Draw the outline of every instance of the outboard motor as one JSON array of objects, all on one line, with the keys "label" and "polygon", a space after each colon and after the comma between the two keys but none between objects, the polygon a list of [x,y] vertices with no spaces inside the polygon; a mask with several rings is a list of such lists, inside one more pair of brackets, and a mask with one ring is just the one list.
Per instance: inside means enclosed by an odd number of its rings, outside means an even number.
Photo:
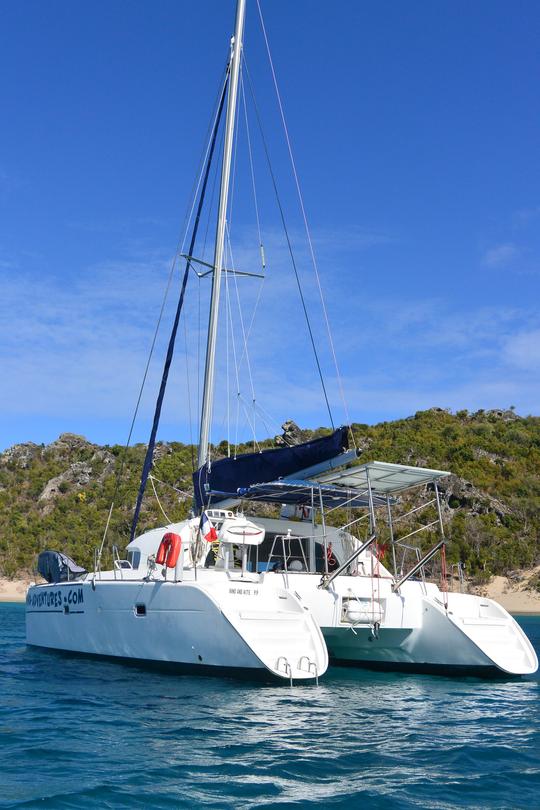
[{"label": "outboard motor", "polygon": [[45,551],[39,554],[38,561],[38,571],[41,575],[48,583],[52,583],[68,581],[80,578],[87,573],[86,569],[78,565],[68,556],[60,552],[54,551]]}]

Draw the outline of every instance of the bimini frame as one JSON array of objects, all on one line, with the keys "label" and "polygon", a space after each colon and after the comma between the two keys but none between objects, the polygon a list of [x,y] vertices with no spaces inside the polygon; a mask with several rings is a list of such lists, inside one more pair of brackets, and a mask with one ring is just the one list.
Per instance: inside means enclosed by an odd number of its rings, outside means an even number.
[{"label": "bimini frame", "polygon": [[[240,500],[287,505],[309,510],[312,523],[311,535],[287,535],[287,540],[307,541],[307,571],[315,574],[315,539],[322,543],[324,550],[323,563],[324,569],[319,587],[327,588],[334,579],[351,568],[362,553],[381,539],[379,524],[387,522],[393,562],[393,590],[398,591],[402,584],[419,571],[425,584],[425,565],[440,551],[444,555],[445,539],[438,481],[451,474],[447,471],[375,461],[366,464],[304,477],[301,472],[292,477],[255,485],[239,490]],[[364,542],[357,540],[357,546],[347,559],[333,571],[329,571],[328,559],[331,551],[329,543],[328,518],[335,509],[363,509],[363,514],[336,528],[345,532],[366,519],[368,523],[367,538]],[[429,485],[433,487],[434,497],[394,518],[392,507],[398,503],[400,495],[413,489]],[[437,506],[437,518],[398,537],[396,529],[398,523],[433,505]],[[438,526],[439,542],[422,557],[419,548],[406,542],[412,537]],[[404,574],[404,562],[407,551],[416,552],[416,564]],[[314,531],[317,513],[320,517],[321,532]],[[404,551],[401,566],[398,566],[397,552],[400,548]],[[380,511],[386,511],[386,522]]]},{"label": "bimini frame", "polygon": [[[369,536],[340,567],[329,575],[323,575],[320,587],[327,587],[335,577],[344,571],[369,547],[378,540],[376,507],[385,502],[395,581],[392,587],[395,592],[399,590],[403,583],[420,571],[423,581],[425,581],[424,567],[437,553],[445,548],[445,538],[438,481],[451,474],[446,471],[383,462],[373,461],[360,466],[329,473],[320,477],[319,483],[356,491],[359,497],[367,497],[369,524]],[[395,518],[392,512],[392,506],[400,494],[422,486],[433,485],[434,497]],[[396,524],[417,513],[433,505],[437,506],[437,518],[401,536],[396,536]],[[440,539],[437,544],[422,557],[418,548],[405,543],[409,538],[437,526]],[[396,552],[398,548],[415,551],[417,555],[417,562],[406,574],[403,570],[404,554],[400,570],[398,566]],[[347,528],[362,518],[358,518],[342,528]]]}]

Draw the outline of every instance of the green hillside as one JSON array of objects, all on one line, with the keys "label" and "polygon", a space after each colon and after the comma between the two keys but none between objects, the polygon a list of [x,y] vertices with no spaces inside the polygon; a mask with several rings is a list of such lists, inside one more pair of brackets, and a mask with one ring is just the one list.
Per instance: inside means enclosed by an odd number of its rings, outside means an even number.
[{"label": "green hillside", "polygon": [[[361,461],[380,460],[446,469],[454,474],[444,487],[443,502],[451,561],[463,560],[470,575],[482,578],[535,564],[540,561],[540,417],[521,417],[510,411],[449,412],[433,408],[405,419],[369,426],[356,423],[353,427],[358,446],[362,449]],[[92,567],[94,550],[100,544],[121,467],[123,467],[109,529],[107,546],[126,545],[145,447],[139,444],[125,452],[120,445],[99,447],[74,434],[64,434],[51,445],[19,444],[0,454],[0,575],[9,576],[33,570],[37,552],[46,548],[62,550],[87,567]],[[193,448],[179,443],[162,443],[156,448],[154,470],[155,486],[163,511],[173,521],[187,516],[190,498],[181,498],[174,488],[190,492]],[[140,530],[166,522],[149,484],[141,515]],[[314,434],[303,430],[302,439]],[[273,440],[267,440],[263,446],[272,446]]]}]

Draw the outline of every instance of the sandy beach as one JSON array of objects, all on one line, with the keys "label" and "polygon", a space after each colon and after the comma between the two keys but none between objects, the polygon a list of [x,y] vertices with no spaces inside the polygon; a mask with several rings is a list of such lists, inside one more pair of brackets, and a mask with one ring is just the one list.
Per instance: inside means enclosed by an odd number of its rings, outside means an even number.
[{"label": "sandy beach", "polygon": [[527,588],[527,584],[530,578],[540,572],[540,567],[521,572],[524,579],[517,583],[503,576],[494,576],[488,584],[470,591],[489,598],[502,605],[508,612],[516,614],[540,613],[540,592],[536,590]]},{"label": "sandy beach", "polygon": [[[522,572],[524,578],[518,583],[502,576],[494,576],[488,585],[470,589],[473,593],[493,599],[499,603],[511,613],[519,614],[534,613],[540,614],[540,592],[527,589],[526,585],[531,576],[538,574],[540,571],[540,567]],[[31,578],[8,579],[0,577],[0,602],[24,602],[27,590],[32,580]],[[454,584],[453,588],[457,589],[458,585]]]},{"label": "sandy beach", "polygon": [[0,602],[24,602],[26,597],[26,593],[29,586],[33,580],[31,578],[7,579],[0,576]]}]

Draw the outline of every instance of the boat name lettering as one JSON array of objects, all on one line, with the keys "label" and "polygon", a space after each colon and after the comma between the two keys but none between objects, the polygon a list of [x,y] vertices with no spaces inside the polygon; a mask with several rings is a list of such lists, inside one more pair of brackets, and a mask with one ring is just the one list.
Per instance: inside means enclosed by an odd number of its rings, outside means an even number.
[{"label": "boat name lettering", "polygon": [[257,596],[259,592],[258,589],[253,589],[253,590],[245,588],[244,589],[240,588],[229,588],[229,593],[237,595],[248,595],[248,596],[252,595]]},{"label": "boat name lettering", "polygon": [[84,603],[84,598],[83,587],[69,589],[66,594],[64,589],[52,590],[47,590],[27,594],[27,606],[34,608],[39,608],[43,607],[50,608],[57,608],[66,605],[78,605]]}]

